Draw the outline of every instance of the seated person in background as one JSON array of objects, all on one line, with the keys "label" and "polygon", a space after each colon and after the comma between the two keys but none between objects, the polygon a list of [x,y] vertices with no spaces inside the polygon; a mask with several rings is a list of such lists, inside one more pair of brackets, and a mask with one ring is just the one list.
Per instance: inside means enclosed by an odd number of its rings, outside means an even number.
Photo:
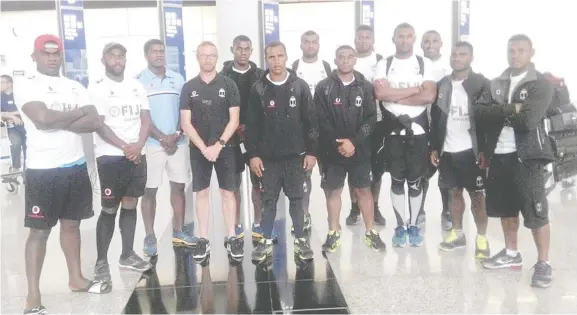
[{"label": "seated person in background", "polygon": [[24,152],[24,161],[26,158],[26,132],[19,112],[14,102],[13,89],[13,78],[7,75],[1,75],[0,96],[0,104],[2,121],[7,123],[8,131],[8,136],[11,144],[10,151],[11,151],[12,165],[9,172],[11,173],[20,171],[21,167],[21,152]]}]

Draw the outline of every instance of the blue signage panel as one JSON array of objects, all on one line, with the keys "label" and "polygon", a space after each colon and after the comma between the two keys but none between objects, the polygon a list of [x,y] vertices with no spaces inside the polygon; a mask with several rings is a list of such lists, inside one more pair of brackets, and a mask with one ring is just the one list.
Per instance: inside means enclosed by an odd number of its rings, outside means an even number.
[{"label": "blue signage panel", "polygon": [[59,9],[60,35],[64,47],[64,72],[66,77],[79,82],[86,87],[88,84],[88,74],[86,52],[86,41],[84,25],[83,6],[83,1],[67,0],[61,0],[57,3]]},{"label": "blue signage panel", "polygon": [[458,37],[459,41],[467,41],[469,37],[470,33],[470,0],[459,0],[459,20]]},{"label": "blue signage panel", "polygon": [[276,41],[280,41],[279,18],[279,6],[278,2],[263,2],[263,22],[264,38],[264,42],[265,46],[270,43]]},{"label": "blue signage panel", "polygon": [[162,35],[165,41],[165,45],[167,68],[179,73],[186,79],[184,51],[184,39],[182,19],[182,0],[163,0],[160,8],[162,20]]},{"label": "blue signage panel", "polygon": [[360,15],[360,25],[367,25],[374,29],[374,11],[375,13],[374,6],[374,0],[362,0],[361,2]]}]

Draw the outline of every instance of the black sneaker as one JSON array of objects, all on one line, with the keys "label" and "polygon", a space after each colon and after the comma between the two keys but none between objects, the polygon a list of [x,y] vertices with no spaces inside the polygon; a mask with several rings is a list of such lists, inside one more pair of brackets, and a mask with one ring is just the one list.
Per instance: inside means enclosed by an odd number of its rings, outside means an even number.
[{"label": "black sneaker", "polygon": [[359,222],[360,210],[358,204],[353,204],[349,215],[346,219],[346,225],[354,225],[358,223]]},{"label": "black sneaker", "polygon": [[446,231],[450,231],[452,228],[452,216],[450,212],[448,211],[444,211],[441,215],[441,225],[443,230]]},{"label": "black sneaker", "polygon": [[109,263],[105,260],[98,260],[95,265],[94,274],[94,280],[107,282],[111,280],[111,277]]},{"label": "black sneaker", "polygon": [[231,237],[227,239],[225,239],[225,246],[227,250],[229,255],[234,259],[239,259],[244,257],[244,243],[242,239],[240,238],[235,237]]},{"label": "black sneaker", "polygon": [[378,252],[381,252],[386,250],[386,245],[382,240],[380,237],[379,233],[374,230],[371,230],[367,233],[365,233],[365,244],[370,248]]},{"label": "black sneaker", "polygon": [[379,205],[375,205],[374,210],[374,223],[381,226],[385,226],[386,224],[386,220],[382,215],[378,206]]},{"label": "black sneaker", "polygon": [[294,251],[298,258],[302,260],[309,260],[313,259],[314,255],[314,253],[307,242],[308,241],[304,238],[296,238],[294,242]]},{"label": "black sneaker", "polygon": [[504,249],[492,257],[482,261],[482,266],[488,269],[511,268],[520,268],[522,265],[522,258],[519,252],[515,257],[507,255],[506,249]]},{"label": "black sneaker", "polygon": [[325,242],[322,246],[322,250],[325,252],[335,252],[336,250],[340,245],[340,231],[329,231]]},{"label": "black sneaker", "polygon": [[542,261],[538,261],[534,266],[534,273],[532,277],[532,282],[530,286],[540,288],[547,288],[551,286],[552,282],[552,267],[547,263]]},{"label": "black sneaker", "polygon": [[120,257],[119,264],[120,268],[129,269],[141,272],[144,272],[152,268],[152,264],[149,262],[144,260],[133,251],[129,256],[124,258]]},{"label": "black sneaker", "polygon": [[196,247],[193,252],[193,258],[198,260],[206,258],[209,255],[210,251],[210,241],[204,238],[200,238],[197,243]]},{"label": "black sneaker", "polygon": [[23,314],[48,314],[46,308],[43,306],[41,305],[35,308],[27,309],[24,310]]},{"label": "black sneaker", "polygon": [[263,237],[258,242],[256,246],[253,250],[251,257],[253,261],[257,261],[260,262],[265,261],[267,257],[271,255],[273,250],[273,243],[272,239],[267,239]]},{"label": "black sneaker", "polygon": [[452,251],[461,248],[465,248],[466,246],[466,238],[464,234],[462,232],[459,236],[455,230],[451,230],[450,234],[438,245],[439,249],[445,251]]}]

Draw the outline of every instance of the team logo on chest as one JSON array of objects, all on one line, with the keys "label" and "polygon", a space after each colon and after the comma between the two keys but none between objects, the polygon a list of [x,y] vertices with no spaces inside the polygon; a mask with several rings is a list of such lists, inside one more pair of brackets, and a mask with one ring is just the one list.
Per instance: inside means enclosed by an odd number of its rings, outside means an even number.
[{"label": "team logo on chest", "polygon": [[225,91],[222,87],[218,92],[218,96],[222,98],[226,97],[225,96]]},{"label": "team logo on chest", "polygon": [[520,92],[520,98],[521,100],[525,100],[526,99],[528,95],[528,91],[526,89],[522,89]]},{"label": "team logo on chest", "polygon": [[191,98],[197,97],[198,95],[197,91],[192,91],[190,95]]},{"label": "team logo on chest", "polygon": [[293,108],[296,107],[296,98],[293,96],[291,96],[289,100],[289,106]]},{"label": "team logo on chest", "polygon": [[334,105],[342,105],[341,98],[337,97],[334,102]]},{"label": "team logo on chest", "polygon": [[271,100],[269,103],[268,109],[269,108],[275,108],[275,104],[274,100]]},{"label": "team logo on chest", "polygon": [[355,100],[355,106],[357,107],[361,107],[362,103],[362,98],[359,96],[357,96]]},{"label": "team logo on chest", "polygon": [[136,89],[133,89],[133,95],[136,97],[140,97],[140,93],[139,93],[138,89],[134,88]]}]

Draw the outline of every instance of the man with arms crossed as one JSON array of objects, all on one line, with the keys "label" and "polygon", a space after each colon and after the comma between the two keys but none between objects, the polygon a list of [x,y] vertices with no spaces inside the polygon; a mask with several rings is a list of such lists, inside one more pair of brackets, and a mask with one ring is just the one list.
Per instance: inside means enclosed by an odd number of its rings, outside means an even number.
[{"label": "man with arms crossed", "polygon": [[[374,52],[374,31],[370,26],[362,25],[357,28],[354,43],[355,44],[356,58],[355,70],[361,73],[368,82],[372,82],[375,74],[377,63],[384,57]],[[377,130],[380,128],[375,128],[371,135],[371,162],[372,180],[371,189],[374,202],[374,222],[378,225],[384,226],[387,222],[380,212],[378,205],[381,187],[381,180],[383,173],[377,165],[377,151],[382,145],[383,135]],[[360,210],[353,187],[349,187],[349,191],[352,205],[350,214],[346,219],[346,225],[353,225],[358,222],[360,214]],[[377,125],[381,123],[382,117],[380,109],[375,102],[377,114]]]},{"label": "man with arms crossed", "polygon": [[157,252],[157,239],[154,233],[154,224],[156,213],[156,196],[158,188],[162,183],[165,171],[170,184],[170,200],[174,214],[172,242],[174,246],[193,246],[197,240],[187,231],[183,230],[185,215],[185,186],[190,180],[189,150],[187,146],[186,137],[182,136],[180,124],[179,97],[184,80],[183,76],[166,67],[165,44],[157,39],[151,39],[144,44],[144,56],[149,66],[136,77],[142,84],[147,92],[152,123],[150,127],[150,135],[146,143],[147,176],[146,187],[141,207],[146,236],[144,240],[143,253],[148,256],[155,256]]},{"label": "man with arms crossed", "polygon": [[194,259],[203,260],[210,252],[210,243],[208,239],[209,217],[210,213],[209,196],[210,185],[213,167],[216,171],[222,199],[222,208],[226,229],[225,245],[230,256],[234,259],[240,259],[244,256],[243,241],[235,235],[236,202],[235,191],[237,187],[237,170],[233,136],[239,126],[240,102],[239,92],[234,81],[216,72],[216,66],[218,59],[218,52],[216,46],[210,42],[202,42],[197,49],[197,58],[200,68],[199,75],[184,84],[180,97],[181,121],[181,126],[190,140],[190,160],[193,177],[193,190],[196,194],[196,206],[200,237],[193,255]]},{"label": "man with arms crossed", "polygon": [[108,259],[108,250],[114,233],[116,216],[120,205],[119,225],[122,241],[122,252],[119,262],[119,267],[144,272],[153,266],[134,252],[133,247],[137,218],[137,201],[144,193],[147,175],[146,170],[146,158],[142,153],[150,128],[150,114],[146,93],[139,81],[124,76],[126,61],[126,48],[118,43],[112,42],[105,45],[102,54],[102,62],[105,68],[105,76],[90,85],[88,91],[90,96],[103,120],[103,127],[94,137],[96,158],[100,183],[102,209],[99,216],[96,230],[98,255],[95,267],[95,280],[111,281]]},{"label": "man with arms crossed", "polygon": [[267,74],[254,84],[251,90],[247,115],[247,152],[249,156],[251,170],[260,178],[262,186],[263,217],[262,222],[264,235],[252,253],[252,260],[262,262],[271,254],[273,249],[272,232],[276,216],[278,199],[281,187],[290,201],[289,212],[293,222],[295,238],[294,243],[294,251],[299,259],[308,260],[313,258],[313,253],[304,237],[304,216],[302,204],[303,195],[308,188],[305,181],[306,173],[315,166],[319,134],[316,113],[308,84],[293,72],[286,69],[287,58],[285,45],[280,42],[271,42],[265,49],[265,56],[268,68]]},{"label": "man with arms crossed", "polygon": [[[233,39],[233,44],[231,49],[234,59],[223,64],[223,68],[221,74],[228,77],[233,80],[236,84],[240,94],[240,121],[236,133],[238,142],[235,148],[237,159],[237,189],[235,193],[237,201],[237,208],[235,226],[236,237],[244,239],[244,228],[241,223],[241,196],[240,187],[245,166],[247,160],[244,148],[245,133],[246,125],[246,114],[251,86],[262,77],[264,73],[263,69],[258,68],[256,64],[249,60],[253,51],[251,39],[244,35],[239,35]],[[262,228],[260,224],[262,217],[262,209],[260,199],[260,189],[258,179],[254,173],[250,172],[251,186],[252,186],[251,195],[254,208],[254,221],[252,224],[252,239],[257,240],[262,237]]]},{"label": "man with arms crossed", "polygon": [[471,65],[473,58],[473,47],[468,42],[458,42],[453,49],[451,56],[452,75],[447,76],[439,82],[437,99],[431,109],[431,163],[439,168],[439,188],[449,190],[450,195],[449,202],[453,219],[451,232],[439,246],[442,251],[452,251],[466,246],[466,240],[462,220],[465,207],[465,201],[463,197],[463,187],[468,191],[471,201],[471,208],[477,228],[476,247],[475,254],[476,258],[488,258],[490,253],[486,232],[488,220],[485,209],[484,185],[486,162],[483,153],[485,143],[484,134],[480,128],[476,125],[474,107],[479,106],[477,103],[482,94],[489,91],[489,80],[471,70]]},{"label": "man with arms crossed", "polygon": [[487,145],[486,153],[490,163],[486,186],[487,216],[501,218],[506,247],[494,256],[483,261],[483,267],[490,269],[517,267],[522,267],[522,259],[517,246],[517,236],[519,225],[519,211],[523,214],[525,226],[532,231],[538,254],[538,260],[534,267],[532,286],[544,288],[551,286],[552,270],[549,260],[550,232],[548,204],[545,191],[545,166],[554,160],[553,153],[549,139],[545,133],[544,119],[552,99],[553,88],[544,75],[537,71],[531,60],[534,54],[532,42],[526,35],[515,35],[508,40],[508,59],[509,67],[502,75],[491,82],[491,94],[486,106],[479,106],[477,114],[483,124],[483,129],[486,133]]},{"label": "man with arms crossed", "polygon": [[109,293],[109,284],[88,280],[82,275],[80,255],[81,241],[79,228],[80,221],[93,216],[92,188],[89,176],[80,133],[89,133],[97,130],[102,126],[95,107],[90,102],[86,89],[80,83],[60,76],[60,69],[62,62],[62,42],[58,37],[51,35],[41,35],[35,40],[32,58],[36,62],[37,72],[16,86],[15,101],[27,130],[28,144],[25,196],[25,227],[31,228],[25,247],[25,260],[28,289],[24,314],[45,314],[47,309],[42,305],[39,282],[46,251],[46,243],[51,230],[60,220],[60,243],[68,265],[69,287],[73,292]]},{"label": "man with arms crossed", "polygon": [[335,63],[338,69],[318,84],[314,98],[320,126],[319,157],[323,163],[320,167],[321,175],[321,186],[325,191],[330,226],[326,241],[322,246],[324,252],[334,252],[340,244],[340,226],[339,222],[341,206],[341,197],[345,179],[348,174],[348,184],[352,187],[359,201],[365,224],[365,244],[376,251],[384,251],[386,247],[379,235],[373,228],[373,198],[370,190],[372,177],[370,158],[371,150],[370,136],[376,124],[376,110],[372,84],[366,80],[361,73],[353,70],[356,61],[355,50],[349,46],[341,46],[336,50]]},{"label": "man with arms crossed", "polygon": [[[385,102],[383,112],[383,132],[385,136],[384,149],[384,159],[391,176],[391,196],[393,208],[397,219],[397,225],[393,239],[393,246],[404,247],[408,241],[411,246],[420,246],[423,242],[423,236],[416,222],[423,200],[423,192],[422,181],[429,168],[429,151],[427,106],[436,100],[436,84],[431,74],[430,60],[414,54],[413,47],[416,39],[414,28],[405,22],[396,27],[394,31],[393,41],[396,47],[396,54],[378,63],[374,84],[376,97]],[[410,214],[408,220],[405,211],[405,181],[408,185],[408,189]]]}]

